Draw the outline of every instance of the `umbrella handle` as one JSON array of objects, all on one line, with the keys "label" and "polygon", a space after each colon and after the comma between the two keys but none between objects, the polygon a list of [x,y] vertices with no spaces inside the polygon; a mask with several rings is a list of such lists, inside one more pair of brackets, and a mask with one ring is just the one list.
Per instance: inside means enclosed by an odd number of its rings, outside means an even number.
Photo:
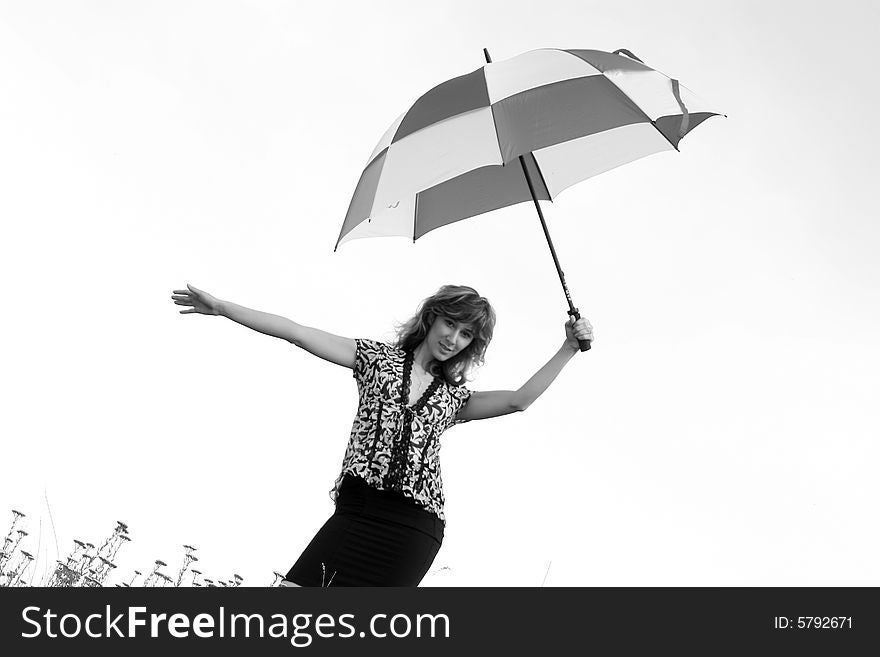
[{"label": "umbrella handle", "polygon": [[[591,346],[591,341],[583,339],[579,339],[578,342],[580,351],[583,352],[590,350]],[[568,314],[576,321],[580,319],[580,315],[577,308],[569,308]]]}]

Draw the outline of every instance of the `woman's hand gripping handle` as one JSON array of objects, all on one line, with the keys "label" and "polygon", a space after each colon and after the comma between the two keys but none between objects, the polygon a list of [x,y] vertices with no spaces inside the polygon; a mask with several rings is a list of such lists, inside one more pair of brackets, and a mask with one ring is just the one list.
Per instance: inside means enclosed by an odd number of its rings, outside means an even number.
[{"label": "woman's hand gripping handle", "polygon": [[565,324],[566,336],[566,345],[575,351],[579,350],[585,352],[591,348],[591,343],[594,339],[593,328],[589,321],[580,317],[578,309],[569,310],[570,320]]}]

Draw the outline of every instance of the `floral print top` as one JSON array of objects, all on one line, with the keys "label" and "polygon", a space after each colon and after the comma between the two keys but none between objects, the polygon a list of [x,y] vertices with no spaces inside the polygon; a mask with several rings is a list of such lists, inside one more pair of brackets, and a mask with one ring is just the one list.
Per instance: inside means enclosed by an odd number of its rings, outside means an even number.
[{"label": "floral print top", "polygon": [[356,339],[356,357],[353,372],[359,390],[359,403],[340,473],[329,495],[336,501],[345,473],[361,478],[374,488],[399,492],[437,516],[445,524],[443,491],[439,460],[440,436],[447,428],[464,421],[455,419],[457,414],[470,398],[472,391],[463,386],[451,386],[441,377],[436,376],[417,402],[409,407],[408,402],[413,354],[385,343],[367,339]]}]

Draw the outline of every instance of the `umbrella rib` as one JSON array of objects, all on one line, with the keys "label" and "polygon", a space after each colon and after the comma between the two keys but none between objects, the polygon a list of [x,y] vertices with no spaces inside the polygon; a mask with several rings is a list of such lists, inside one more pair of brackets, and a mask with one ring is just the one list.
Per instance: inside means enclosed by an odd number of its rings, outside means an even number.
[{"label": "umbrella rib", "polygon": [[689,124],[689,112],[682,99],[680,94],[679,83],[678,79],[672,79],[672,88],[673,94],[679,106],[683,113],[683,115],[679,131],[679,139],[683,138],[687,132]]},{"label": "umbrella rib", "polygon": [[421,192],[417,192],[415,196],[414,210],[413,217],[413,244],[416,240],[416,226],[418,214],[419,198]]},{"label": "umbrella rib", "polygon": [[553,201],[552,195],[544,177],[541,169],[537,161],[537,159],[533,151],[530,151],[529,154],[531,157],[537,172],[540,177],[542,185],[547,192],[548,200]]}]

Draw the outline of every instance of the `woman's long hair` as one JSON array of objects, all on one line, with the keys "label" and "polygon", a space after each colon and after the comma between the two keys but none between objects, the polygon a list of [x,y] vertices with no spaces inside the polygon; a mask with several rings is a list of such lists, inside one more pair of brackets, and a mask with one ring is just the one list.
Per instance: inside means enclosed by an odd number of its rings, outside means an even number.
[{"label": "woman's long hair", "polygon": [[426,337],[436,318],[442,316],[461,322],[470,324],[473,328],[473,339],[467,347],[453,357],[442,363],[435,361],[431,363],[432,375],[441,374],[448,384],[454,386],[461,386],[469,379],[469,375],[474,368],[483,364],[486,350],[492,338],[496,318],[495,313],[487,299],[480,296],[476,290],[468,286],[444,285],[432,296],[422,301],[415,315],[409,320],[398,326],[396,346],[406,351],[415,350]]}]

